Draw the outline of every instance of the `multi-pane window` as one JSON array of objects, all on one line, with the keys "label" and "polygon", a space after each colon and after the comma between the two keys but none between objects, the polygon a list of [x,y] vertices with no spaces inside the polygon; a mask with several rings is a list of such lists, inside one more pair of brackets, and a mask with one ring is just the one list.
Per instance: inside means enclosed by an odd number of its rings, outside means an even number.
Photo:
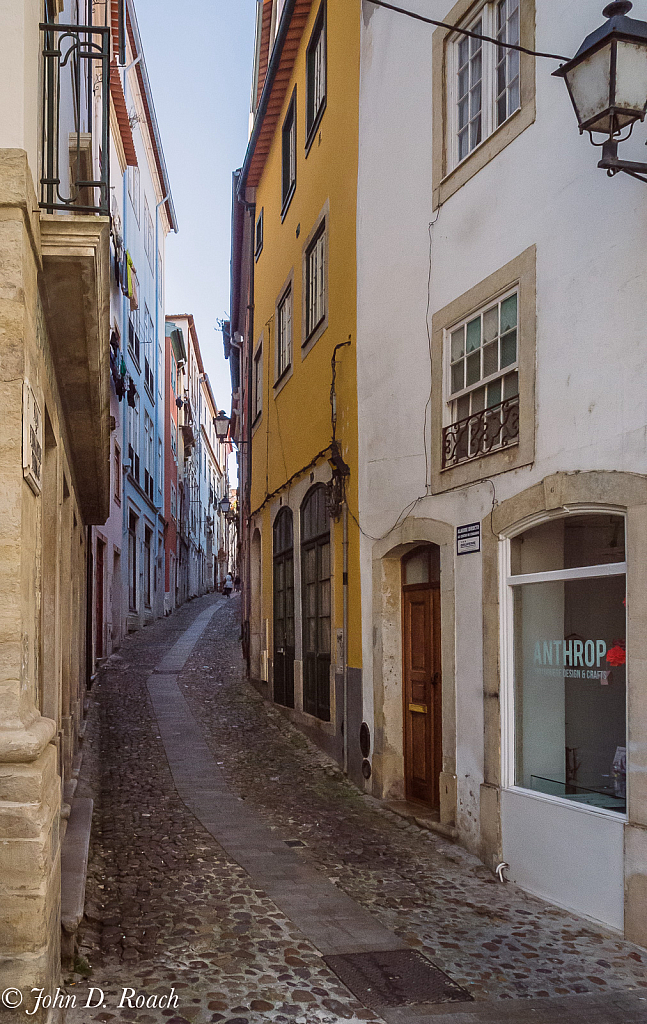
[{"label": "multi-pane window", "polygon": [[286,211],[296,187],[296,90],[295,88],[282,129],[282,213]]},{"label": "multi-pane window", "polygon": [[[454,107],[455,111],[455,163],[462,161],[486,138],[520,107],[520,76],[519,51],[489,43],[473,36],[459,36],[454,43],[455,83]],[[520,40],[520,0],[498,0],[482,7],[477,18],[464,27],[478,36],[485,35],[502,43],[518,45]]]},{"label": "multi-pane window", "polygon": [[139,482],[139,395],[135,392],[133,399],[133,405],[128,405],[128,455],[130,462],[131,472],[135,479]]},{"label": "multi-pane window", "polygon": [[145,384],[152,400],[154,393],[154,374],[148,359],[149,358],[145,357],[144,364],[144,372]]},{"label": "multi-pane window", "polygon": [[148,203],[146,197],[144,199],[144,248],[152,270],[153,269],[154,251],[154,231],[153,220],[150,213]]},{"label": "multi-pane window", "polygon": [[173,519],[177,519],[177,493],[175,485],[172,481],[171,483],[170,488],[170,514]]},{"label": "multi-pane window", "polygon": [[171,419],[171,448],[174,459],[177,464],[178,451],[177,453],[177,427],[174,419]]},{"label": "multi-pane window", "polygon": [[277,379],[281,378],[290,365],[292,349],[292,290],[290,287],[281,300],[278,307],[277,328]]},{"label": "multi-pane window", "polygon": [[449,368],[448,419],[453,426],[444,429],[444,465],[480,455],[518,440],[518,292],[514,289],[445,333]]},{"label": "multi-pane window", "polygon": [[307,62],[306,83],[307,87],[306,106],[306,128],[307,142],[309,142],[325,108],[326,94],[326,33],[325,29],[326,11],[324,2],[321,6],[307,52]]},{"label": "multi-pane window", "polygon": [[326,487],[321,484],[308,493],[302,509],[302,610],[303,632],[303,710],[325,721],[330,721],[331,612],[331,577],[330,522]]},{"label": "multi-pane window", "polygon": [[[496,53],[496,124],[498,128],[520,105],[520,90],[519,51],[498,47]],[[519,45],[520,40],[519,7],[520,0],[500,0],[496,6],[496,37],[499,42]]]},{"label": "multi-pane window", "polygon": [[128,339],[129,349],[131,354],[139,367],[140,361],[140,321],[139,308],[130,312]]},{"label": "multi-pane window", "polygon": [[129,166],[127,179],[128,181],[128,191],[137,223],[139,226],[140,220],[140,171],[138,166]]},{"label": "multi-pane window", "polygon": [[325,316],[325,247],[326,241],[325,222],[323,222],[314,240],[309,247],[306,253],[306,339],[310,336],[323,320]]},{"label": "multi-pane window", "polygon": [[257,261],[263,249],[263,231],[264,211],[262,208],[256,222],[255,231],[255,257]]},{"label": "multi-pane window", "polygon": [[259,345],[254,357],[253,374],[253,416],[255,420],[260,414],[262,410],[263,369],[263,360],[262,345]]},{"label": "multi-pane window", "polygon": [[151,417],[146,411],[144,417],[144,488],[148,496],[153,500],[154,449],[153,424]]},{"label": "multi-pane window", "polygon": [[114,451],[113,465],[114,467],[114,497],[117,502],[121,502],[121,450],[119,445],[115,444]]},{"label": "multi-pane window", "polygon": [[176,396],[177,394],[177,366],[174,358],[171,354],[171,384],[173,395]]}]

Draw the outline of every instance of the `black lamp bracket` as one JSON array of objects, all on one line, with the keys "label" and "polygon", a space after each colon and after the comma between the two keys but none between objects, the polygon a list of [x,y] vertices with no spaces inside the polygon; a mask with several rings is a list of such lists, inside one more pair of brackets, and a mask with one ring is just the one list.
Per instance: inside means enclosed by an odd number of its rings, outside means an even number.
[{"label": "black lamp bracket", "polygon": [[603,144],[602,151],[602,158],[599,162],[597,167],[607,170],[608,177],[613,177],[621,171],[629,175],[647,183],[647,163],[643,162],[620,160],[617,155],[618,149],[618,141],[614,139],[609,139]]}]

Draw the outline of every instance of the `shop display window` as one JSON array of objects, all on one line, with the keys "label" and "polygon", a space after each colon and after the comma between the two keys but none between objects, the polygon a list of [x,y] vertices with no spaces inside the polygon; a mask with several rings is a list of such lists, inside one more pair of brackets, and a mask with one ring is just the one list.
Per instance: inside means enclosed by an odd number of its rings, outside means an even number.
[{"label": "shop display window", "polygon": [[514,783],[519,787],[620,813],[626,812],[626,578],[624,518],[617,515],[572,515],[536,526],[511,541],[509,586],[512,592],[512,635],[514,683]]}]

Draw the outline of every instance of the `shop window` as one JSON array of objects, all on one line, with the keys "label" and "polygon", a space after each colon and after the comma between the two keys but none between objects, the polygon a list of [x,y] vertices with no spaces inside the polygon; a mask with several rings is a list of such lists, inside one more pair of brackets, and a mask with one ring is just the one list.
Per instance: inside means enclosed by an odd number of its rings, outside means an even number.
[{"label": "shop window", "polygon": [[533,791],[620,813],[626,812],[626,576],[624,519],[618,515],[572,515],[532,528],[511,541],[509,587],[511,593],[514,755],[514,784]]}]

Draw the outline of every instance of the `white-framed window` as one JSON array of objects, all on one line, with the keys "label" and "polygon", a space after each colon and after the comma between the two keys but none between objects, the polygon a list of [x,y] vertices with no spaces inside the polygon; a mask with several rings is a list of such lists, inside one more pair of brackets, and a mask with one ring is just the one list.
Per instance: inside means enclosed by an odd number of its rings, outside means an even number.
[{"label": "white-framed window", "polygon": [[128,191],[131,201],[137,224],[140,225],[141,195],[140,174],[139,167],[130,165],[128,169],[127,179],[128,183]]},{"label": "white-framed window", "polygon": [[444,465],[453,464],[464,459],[473,458],[518,441],[519,374],[518,369],[519,302],[517,286],[445,331],[446,393],[445,423],[453,426],[444,432]]},{"label": "white-framed window", "polygon": [[144,248],[152,271],[154,268],[154,229],[153,220],[149,208],[147,198],[144,196]]},{"label": "white-framed window", "polygon": [[164,364],[164,359],[162,343],[160,339],[158,342],[158,392],[160,399],[163,395],[163,386]]},{"label": "white-framed window", "polygon": [[[448,98],[453,141],[452,163],[455,167],[510,117],[520,107],[520,52],[472,37],[457,34],[451,45]],[[483,4],[477,15],[461,26],[478,35],[484,35],[504,43],[520,44],[520,0],[497,0]]]},{"label": "white-framed window", "polygon": [[153,422],[149,414],[145,410],[144,417],[144,458],[145,460],[144,467],[150,476],[153,472]]},{"label": "white-framed window", "polygon": [[177,384],[177,365],[173,354],[171,354],[170,363],[171,361],[171,386],[173,395],[177,396],[178,391]]},{"label": "white-framed window", "polygon": [[306,341],[323,320],[326,312],[325,275],[326,241],[326,223],[323,221],[314,239],[306,251]]},{"label": "white-framed window", "polygon": [[177,464],[178,454],[177,431],[177,426],[175,420],[171,417],[171,429],[170,433],[171,439],[171,448],[174,460]]},{"label": "white-framed window", "polygon": [[291,285],[284,294],[279,303],[277,313],[277,332],[276,336],[277,358],[277,380],[281,378],[290,365],[292,357],[292,311],[293,303]]},{"label": "white-framed window", "polygon": [[281,212],[284,217],[296,187],[296,87],[295,87],[283,125],[282,132],[282,197]]},{"label": "white-framed window", "polygon": [[262,409],[263,371],[263,347],[261,342],[258,346],[254,355],[253,366],[253,419],[255,420],[260,416]]},{"label": "white-framed window", "polygon": [[256,222],[255,231],[255,258],[257,261],[261,254],[263,248],[264,230],[264,209],[262,208]]},{"label": "white-framed window", "polygon": [[502,671],[502,771],[504,785],[614,813],[626,814],[627,707],[626,702],[626,549],[624,516],[615,510],[549,516],[501,543]]},{"label": "white-framed window", "polygon": [[326,5],[325,0],[321,5],[308,47],[306,59],[306,147],[311,141],[314,133],[321,119],[326,104]]},{"label": "white-framed window", "polygon": [[158,437],[158,480],[157,485],[158,491],[162,492],[163,482],[163,444],[162,439]]},{"label": "white-framed window", "polygon": [[177,519],[177,493],[175,485],[172,481],[170,487],[170,514],[173,519]]}]

